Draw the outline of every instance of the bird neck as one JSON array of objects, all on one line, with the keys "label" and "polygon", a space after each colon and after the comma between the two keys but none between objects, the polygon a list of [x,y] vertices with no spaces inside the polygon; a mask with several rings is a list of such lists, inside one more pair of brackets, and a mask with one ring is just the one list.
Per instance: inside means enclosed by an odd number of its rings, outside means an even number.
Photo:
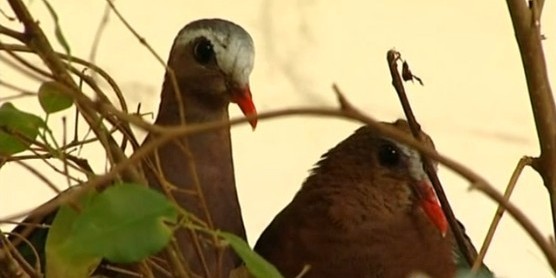
[{"label": "bird neck", "polygon": [[[222,211],[233,207],[239,212],[235,182],[230,133],[230,129],[226,127],[179,137],[175,142],[164,145],[158,152],[158,159],[162,164],[162,169],[168,180],[181,189],[197,191],[194,186],[196,177],[208,206],[215,228],[233,232],[240,232],[241,237],[243,233],[243,227],[229,227],[230,219],[241,219],[241,215],[230,215],[230,211]],[[212,122],[224,121],[229,119],[228,104],[208,106],[197,96],[201,95],[192,93],[182,88],[182,105],[172,90],[164,85],[158,117],[154,123],[165,126],[174,125],[180,125],[184,122],[188,125],[202,124]],[[202,219],[207,220],[201,210],[202,205],[199,201],[200,196],[195,196],[190,194],[174,194],[179,204],[188,207]],[[185,117],[185,122],[179,117],[182,112]],[[184,147],[188,147],[190,155],[186,153]],[[194,161],[194,165],[191,165],[190,161]],[[190,206],[195,203],[199,206]]]},{"label": "bird neck", "polygon": [[[159,108],[159,112],[155,123],[163,126],[187,124],[190,125],[201,124],[210,122],[223,121],[229,119],[228,112],[228,103],[220,102],[208,98],[209,93],[199,92],[188,92],[186,88],[180,88],[180,95],[176,94],[169,82],[165,82],[161,96],[161,100]],[[219,130],[229,134],[229,128],[219,129]],[[204,99],[202,95],[206,95]]]},{"label": "bird neck", "polygon": [[[233,233],[245,239],[246,237],[236,190],[230,133],[230,129],[228,127],[182,136],[161,146],[142,164],[150,186],[164,192],[180,206],[214,228]],[[173,91],[164,86],[158,115],[155,123],[164,126],[173,126],[180,125],[184,122],[188,125],[192,125],[218,121],[228,120],[228,105],[217,105],[211,106],[203,105],[196,95],[183,89],[183,102],[178,101]],[[224,254],[217,248],[206,246],[200,249],[203,255],[199,255],[198,250],[190,247],[195,245],[192,241],[191,234],[182,229],[175,234],[178,243],[192,269],[200,274],[203,270],[202,263],[197,259],[201,256],[205,258],[209,270],[227,269],[235,266],[239,261],[236,255],[229,251]],[[149,135],[145,142],[154,139],[154,135]],[[184,121],[179,117],[182,112],[184,116]],[[219,276],[213,273],[208,276],[215,277]]]}]

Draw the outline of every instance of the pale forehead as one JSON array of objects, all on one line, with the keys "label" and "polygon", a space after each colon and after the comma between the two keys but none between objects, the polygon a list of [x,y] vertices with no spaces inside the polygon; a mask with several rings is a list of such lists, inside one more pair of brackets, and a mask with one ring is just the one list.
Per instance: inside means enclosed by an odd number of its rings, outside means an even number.
[{"label": "pale forehead", "polygon": [[207,19],[193,22],[184,27],[177,36],[174,47],[182,47],[201,37],[208,39],[213,45],[218,65],[223,72],[229,75],[235,80],[243,85],[248,84],[248,79],[253,67],[254,59],[254,50],[253,41],[250,35],[240,26],[228,21],[217,19]]},{"label": "pale forehead", "polygon": [[416,180],[422,180],[428,178],[424,170],[422,161],[421,156],[418,151],[406,145],[394,141],[390,141],[395,144],[398,148],[408,160],[408,169],[411,176],[413,178]]}]

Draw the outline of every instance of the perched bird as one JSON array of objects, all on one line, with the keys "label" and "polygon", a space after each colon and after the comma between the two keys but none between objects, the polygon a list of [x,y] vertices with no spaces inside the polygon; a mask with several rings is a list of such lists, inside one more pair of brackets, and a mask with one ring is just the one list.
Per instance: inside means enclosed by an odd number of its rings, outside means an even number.
[{"label": "perched bird", "polygon": [[[229,119],[228,108],[230,102],[237,103],[245,115],[255,115],[256,111],[252,101],[249,83],[249,76],[253,68],[254,56],[254,46],[250,35],[241,27],[231,22],[218,19],[197,20],[185,26],[177,36],[169,56],[168,65],[174,72],[179,86],[180,99],[172,84],[169,74],[165,77],[158,116],[155,123],[159,125],[179,125],[185,122],[189,125]],[[231,232],[245,239],[246,237],[236,190],[229,127],[185,136],[158,148],[143,164],[149,185],[165,192],[181,206],[216,229]],[[211,239],[200,233],[195,235],[186,229],[180,229],[175,234],[179,245],[188,263],[191,271],[204,277],[228,277],[229,271],[241,262],[236,254],[229,248],[222,250],[211,243]],[[154,135],[150,134],[145,140],[144,144],[154,139]],[[249,121],[254,129],[256,125],[256,118]],[[184,149],[185,145],[189,147],[189,155]],[[179,117],[182,108],[184,118]]]},{"label": "perched bird", "polygon": [[[228,107],[231,102],[237,104],[246,116],[256,116],[256,110],[253,103],[249,83],[249,77],[253,67],[254,57],[254,45],[251,37],[243,28],[229,21],[218,19],[202,19],[187,24],[176,37],[168,59],[168,67],[174,72],[178,90],[175,89],[170,73],[166,73],[162,89],[160,106],[155,124],[165,126],[190,125],[229,120]],[[150,186],[165,193],[179,205],[200,219],[208,223],[213,228],[233,233],[246,240],[246,236],[236,190],[229,127],[183,136],[160,147],[143,161],[142,166]],[[212,239],[200,234],[195,236],[187,229],[178,229],[175,234],[180,249],[184,255],[188,270],[201,277],[228,277],[228,272],[240,263],[239,257],[229,248],[218,247],[212,244]],[[24,232],[38,250],[44,265],[44,245],[48,230],[44,228],[37,228],[30,232]],[[46,216],[32,214],[23,222],[50,224],[54,217],[54,213]],[[35,257],[26,244],[18,244],[18,249],[23,250],[28,261],[33,261]],[[30,226],[22,225],[15,228],[13,233],[21,233]],[[149,134],[143,144],[155,139],[155,135]],[[249,121],[254,129],[257,122],[255,117]],[[162,273],[155,273],[156,277],[168,277]],[[164,268],[169,266],[163,262],[157,261]],[[200,240],[194,243],[194,237]]]},{"label": "perched bird", "polygon": [[[429,180],[423,169],[420,155],[416,150],[381,135],[366,125],[324,154],[291,202],[279,213],[265,230],[256,244],[255,251],[277,267],[285,277],[296,277],[306,266],[304,277],[373,277],[377,278],[406,277],[414,273],[422,273],[436,278],[455,277],[458,257],[455,242],[451,233],[447,229],[446,221]],[[410,133],[408,123],[402,119],[392,123],[383,123]],[[432,140],[423,132],[422,137],[428,145],[433,146]]]}]

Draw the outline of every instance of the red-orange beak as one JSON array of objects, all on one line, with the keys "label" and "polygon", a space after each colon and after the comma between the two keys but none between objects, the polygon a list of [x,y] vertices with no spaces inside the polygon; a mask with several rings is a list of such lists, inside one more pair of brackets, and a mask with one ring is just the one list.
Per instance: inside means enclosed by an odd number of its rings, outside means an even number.
[{"label": "red-orange beak", "polygon": [[252,100],[252,96],[249,85],[248,85],[243,88],[234,89],[231,93],[231,101],[239,106],[243,114],[247,117],[253,116],[253,118],[249,118],[249,122],[253,129],[255,129],[257,124],[257,112]]},{"label": "red-orange beak", "polygon": [[441,233],[443,237],[445,236],[448,228],[448,223],[439,202],[432,186],[428,180],[424,180],[419,182],[415,188],[419,199],[421,207],[427,215],[431,221],[438,229]]}]

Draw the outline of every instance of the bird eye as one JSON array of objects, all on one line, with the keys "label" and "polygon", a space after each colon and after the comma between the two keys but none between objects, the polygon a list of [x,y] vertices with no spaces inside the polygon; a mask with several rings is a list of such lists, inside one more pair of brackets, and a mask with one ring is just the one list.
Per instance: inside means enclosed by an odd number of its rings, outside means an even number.
[{"label": "bird eye", "polygon": [[396,166],[400,163],[401,159],[401,155],[400,151],[397,147],[390,143],[386,143],[379,147],[378,155],[379,163],[383,166],[388,167],[392,167]]},{"label": "bird eye", "polygon": [[212,43],[207,39],[205,38],[200,38],[195,44],[193,50],[194,57],[196,61],[203,65],[205,65],[214,59],[215,54]]}]

